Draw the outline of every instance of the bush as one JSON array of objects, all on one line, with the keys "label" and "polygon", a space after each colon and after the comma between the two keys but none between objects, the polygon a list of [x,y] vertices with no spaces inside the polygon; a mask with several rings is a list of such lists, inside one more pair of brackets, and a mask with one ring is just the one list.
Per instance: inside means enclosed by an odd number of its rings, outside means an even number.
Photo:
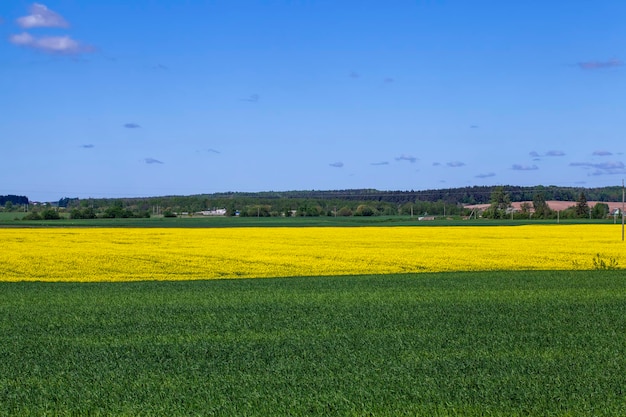
[{"label": "bush", "polygon": [[337,213],[338,216],[352,216],[352,211],[349,207],[345,206],[341,208],[340,208]]},{"label": "bush", "polygon": [[34,211],[30,211],[21,219],[26,220],[42,220],[42,218],[40,214],[38,212]]},{"label": "bush", "polygon": [[376,214],[376,210],[371,207],[367,205],[363,204],[359,205],[354,213],[355,216],[372,216]]},{"label": "bush", "polygon": [[44,220],[58,220],[61,218],[59,214],[56,210],[52,209],[44,209],[41,214],[41,218]]}]

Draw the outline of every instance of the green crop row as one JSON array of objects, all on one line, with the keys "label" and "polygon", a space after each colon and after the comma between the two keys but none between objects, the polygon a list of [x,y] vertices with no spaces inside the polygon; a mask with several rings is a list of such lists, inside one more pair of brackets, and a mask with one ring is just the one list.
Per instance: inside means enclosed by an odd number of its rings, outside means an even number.
[{"label": "green crop row", "polygon": [[290,415],[531,416],[613,416],[626,414],[626,277],[618,271],[574,271],[566,272],[511,272],[170,282],[102,283],[0,283],[0,415],[153,415],[286,416]]}]

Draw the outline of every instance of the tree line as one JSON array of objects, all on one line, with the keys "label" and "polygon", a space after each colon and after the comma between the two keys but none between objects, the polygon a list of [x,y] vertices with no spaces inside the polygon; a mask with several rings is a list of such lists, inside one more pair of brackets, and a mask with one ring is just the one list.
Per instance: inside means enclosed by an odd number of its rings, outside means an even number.
[{"label": "tree line", "polygon": [[[510,203],[524,201],[533,203],[523,204],[520,212],[513,215],[540,218],[551,218],[558,215],[569,216],[570,212],[558,213],[551,211],[545,202],[550,200],[571,201],[573,206],[578,203],[583,195],[585,200],[606,201],[621,201],[622,187],[589,188],[546,186],[525,187],[504,185],[500,186],[477,186],[414,191],[382,191],[374,189],[330,190],[313,190],[274,192],[231,192],[184,196],[171,196],[112,199],[108,198],[84,199],[64,197],[51,205],[66,212],[73,219],[149,217],[155,215],[167,217],[185,215],[216,208],[226,209],[227,216],[273,217],[280,216],[356,216],[407,215],[466,216],[472,213],[463,206],[474,204],[491,204],[483,216],[493,218],[511,217]],[[20,196],[0,196],[5,211],[16,210],[29,202],[28,198]],[[40,217],[47,206],[31,206],[30,211],[38,212]],[[582,208],[572,215],[583,216],[583,212],[588,216],[590,211]],[[598,215],[603,206],[598,204],[591,216]],[[49,217],[54,215],[48,212]]]},{"label": "tree line", "polygon": [[[497,187],[492,190],[490,198],[490,205],[482,214],[483,217],[495,219],[511,218],[516,219],[553,219],[558,218],[569,219],[578,218],[601,219],[606,217],[610,214],[608,204],[601,202],[597,202],[593,207],[589,207],[587,195],[585,191],[580,192],[575,202],[568,208],[561,211],[552,210],[547,203],[547,193],[542,190],[536,191],[533,196],[531,202],[525,200],[520,206],[520,210],[512,210],[512,195],[502,187]],[[618,201],[616,197],[615,199],[606,201]],[[620,197],[622,191],[620,188]]]}]

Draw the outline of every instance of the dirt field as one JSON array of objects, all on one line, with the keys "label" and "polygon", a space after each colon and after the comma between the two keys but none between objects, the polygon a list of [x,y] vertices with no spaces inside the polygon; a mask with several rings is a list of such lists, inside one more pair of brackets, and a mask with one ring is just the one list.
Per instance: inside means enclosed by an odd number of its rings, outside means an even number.
[{"label": "dirt field", "polygon": [[[576,205],[576,202],[568,201],[545,201],[552,210],[560,211]],[[622,202],[605,202],[609,207],[609,211],[612,212],[616,209],[621,209],[622,205]],[[466,208],[473,209],[475,208],[481,210],[488,208],[491,204],[477,204],[475,205],[469,205],[465,206]],[[513,202],[512,205],[514,209],[520,210],[521,205],[525,202]],[[593,207],[597,203],[597,201],[588,201],[588,206]],[[527,201],[526,203],[530,204],[532,208],[532,201]]]}]

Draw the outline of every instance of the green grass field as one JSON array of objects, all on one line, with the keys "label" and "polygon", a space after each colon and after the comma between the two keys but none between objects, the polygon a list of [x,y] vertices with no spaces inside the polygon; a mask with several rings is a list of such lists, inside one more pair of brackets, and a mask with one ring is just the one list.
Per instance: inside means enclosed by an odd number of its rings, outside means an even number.
[{"label": "green grass field", "polygon": [[[490,225],[557,224],[557,220],[516,220],[504,219],[500,220],[486,219],[480,219],[464,220],[459,217],[439,218],[432,221],[420,221],[418,216],[381,216],[361,217],[357,216],[343,217],[322,216],[318,217],[236,217],[214,216],[186,216],[175,218],[152,217],[148,218],[74,220],[67,218],[46,221],[40,220],[32,221],[20,220],[26,214],[22,212],[0,212],[0,227],[169,227],[190,228],[213,227],[293,227],[362,226],[417,226]],[[614,219],[560,219],[560,224],[614,223]]]},{"label": "green grass field", "polygon": [[470,273],[204,281],[75,284],[67,283],[0,283],[0,415],[181,415],[260,416],[312,415],[429,416],[626,416],[626,278],[621,271],[582,271],[576,272],[526,272]]}]

